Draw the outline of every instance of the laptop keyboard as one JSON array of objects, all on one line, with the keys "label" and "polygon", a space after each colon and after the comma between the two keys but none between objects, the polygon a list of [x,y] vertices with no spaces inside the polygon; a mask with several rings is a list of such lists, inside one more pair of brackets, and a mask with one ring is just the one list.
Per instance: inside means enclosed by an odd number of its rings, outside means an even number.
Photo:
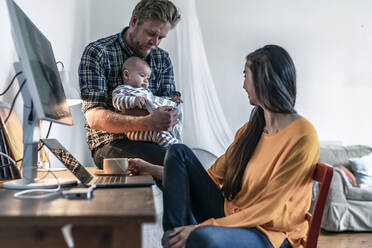
[{"label": "laptop keyboard", "polygon": [[96,179],[98,180],[94,183],[98,185],[98,184],[102,185],[103,184],[124,184],[125,182],[125,176],[100,176]]}]

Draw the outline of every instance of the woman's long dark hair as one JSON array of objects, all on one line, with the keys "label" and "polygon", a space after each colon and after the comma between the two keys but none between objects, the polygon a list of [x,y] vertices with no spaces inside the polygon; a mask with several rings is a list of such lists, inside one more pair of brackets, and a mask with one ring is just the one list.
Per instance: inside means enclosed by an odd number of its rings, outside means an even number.
[{"label": "woman's long dark hair", "polygon": [[[268,45],[255,51],[247,56],[246,59],[253,76],[253,83],[258,102],[265,108],[270,111],[276,113],[295,113],[294,107],[296,99],[296,75],[294,63],[288,53],[281,47],[274,45]],[[260,106],[256,106],[252,110],[248,127],[238,139],[230,152],[226,154],[228,163],[228,167],[224,176],[224,184],[222,188],[223,195],[227,200],[231,201],[241,189],[243,176],[247,165],[261,137],[265,124],[264,111]]]}]

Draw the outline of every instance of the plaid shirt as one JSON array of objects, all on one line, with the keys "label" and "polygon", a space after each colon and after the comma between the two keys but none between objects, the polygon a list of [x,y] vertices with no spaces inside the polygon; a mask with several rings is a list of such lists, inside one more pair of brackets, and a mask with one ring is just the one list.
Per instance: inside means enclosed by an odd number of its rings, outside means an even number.
[{"label": "plaid shirt", "polygon": [[[115,111],[112,102],[112,91],[119,85],[123,84],[122,75],[122,70],[123,62],[128,58],[135,55],[123,39],[124,33],[127,29],[126,27],[122,32],[96,41],[91,43],[86,47],[81,59],[79,70],[79,81],[81,93],[81,97],[83,101],[82,110],[84,113],[91,108],[100,107]],[[154,48],[145,59],[152,69],[152,73],[149,79],[149,89],[157,96],[166,96],[171,97],[180,95],[175,88],[173,69],[171,61],[167,52],[159,48]],[[89,148],[93,151],[100,146],[111,142],[115,140],[125,138],[125,134],[114,134],[99,130],[93,130],[85,123],[87,141]]]}]

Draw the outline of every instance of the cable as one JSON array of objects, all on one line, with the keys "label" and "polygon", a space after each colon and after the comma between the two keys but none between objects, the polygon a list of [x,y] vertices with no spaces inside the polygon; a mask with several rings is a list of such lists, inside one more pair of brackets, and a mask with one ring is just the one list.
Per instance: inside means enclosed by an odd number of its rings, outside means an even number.
[{"label": "cable", "polygon": [[[26,79],[25,79],[18,90],[14,98],[13,99],[10,110],[8,115],[4,121],[4,126],[5,124],[8,120],[10,117],[14,107],[16,100],[19,95],[19,94],[24,86],[26,82]],[[17,167],[17,162],[22,161],[22,159],[21,159],[14,162]],[[14,161],[13,158],[12,161]]]},{"label": "cable", "polygon": [[[47,139],[50,133],[53,122],[50,122],[46,136]],[[47,177],[49,173],[50,172],[52,171],[48,170],[46,174],[38,180],[41,180]],[[43,148],[44,144],[42,142],[41,144],[38,148],[38,152],[39,151]],[[16,161],[17,163],[23,160],[23,158],[20,159]],[[24,176],[23,176],[25,179],[30,180],[30,179]],[[38,168],[38,166],[33,166],[34,168]],[[21,165],[21,169],[23,166],[23,162]]]},{"label": "cable", "polygon": [[[50,122],[46,136],[46,138],[48,138],[50,133],[53,122]],[[38,147],[38,151],[39,151],[43,148],[44,144],[43,143]],[[41,178],[40,179],[40,180],[45,178],[48,175],[50,171],[48,171],[46,175]],[[20,162],[24,159],[22,158],[20,159],[19,159],[16,161],[14,162],[16,163]],[[21,169],[23,166],[23,164],[21,164]],[[39,167],[35,166],[33,167],[37,168]],[[31,180],[29,179],[25,177],[26,179]],[[0,167],[1,169],[1,165]]]},{"label": "cable", "polygon": [[51,130],[52,124],[54,122],[50,122],[48,130],[46,136],[47,139],[49,135]]},{"label": "cable", "polygon": [[[53,122],[50,122],[48,130],[45,138],[47,139],[50,133],[52,125]],[[38,149],[39,152],[42,148],[43,148],[44,144],[43,142]]]},{"label": "cable", "polygon": [[4,122],[4,124],[6,123],[11,115],[12,112],[17,98],[22,89],[26,82],[26,78],[21,85],[14,98],[12,102],[10,110],[8,115]]},{"label": "cable", "polygon": [[62,66],[62,70],[64,70],[64,65],[62,61],[58,61],[57,60],[56,65],[61,64]]},{"label": "cable", "polygon": [[[45,176],[43,176],[40,180],[44,178],[51,172],[53,176],[56,180],[58,185],[58,187],[54,189],[30,189],[15,193],[14,196],[16,198],[37,199],[41,199],[49,197],[54,195],[61,194],[60,189],[61,189],[61,185],[58,179],[54,173],[51,171],[49,169]],[[10,110],[8,115],[4,121],[4,125],[7,122],[11,115],[17,98],[18,98],[19,94],[24,86],[27,80],[25,78],[18,90],[12,102]],[[0,93],[0,96],[4,95],[10,88],[18,76],[24,72],[21,72],[23,71],[19,72],[12,78],[11,82],[8,86],[4,91],[3,93]],[[6,156],[18,169],[17,164],[17,163],[23,160],[23,158],[16,161],[15,161],[8,155],[4,153],[0,152],[0,155]],[[34,195],[29,196],[25,195],[34,192],[49,192],[48,194],[38,195],[34,196]],[[46,139],[49,135],[51,129],[52,123],[51,121],[50,123],[46,137]],[[64,69],[64,65],[61,61],[57,61],[56,65],[60,64],[62,65],[62,69]],[[9,164],[7,165],[1,165],[0,168],[9,166]],[[42,148],[44,144],[42,144],[38,151]],[[21,168],[23,167],[23,163],[22,162]],[[37,166],[33,166],[36,167],[37,169]]]},{"label": "cable", "polygon": [[1,165],[0,168],[4,168],[6,167],[8,168],[12,165],[10,164],[14,164],[14,168],[17,170],[17,174],[20,175],[20,172],[18,167],[16,161],[14,161],[12,157],[11,158],[8,154],[1,152],[0,151],[0,155],[4,156],[9,159],[11,163],[5,164],[6,165]]},{"label": "cable", "polygon": [[[61,185],[57,177],[52,171],[48,170],[48,173],[51,172],[53,176],[56,180],[58,185],[57,188],[51,189],[33,189],[25,190],[15,193],[14,196],[15,198],[26,199],[44,199],[53,196],[60,195],[62,194],[60,190],[61,189]],[[27,194],[34,193],[38,193],[38,192],[42,193],[46,193],[47,194],[37,195],[29,195]]]},{"label": "cable", "polygon": [[[53,122],[50,122],[48,129],[47,134],[45,138],[49,138],[48,137],[50,133]],[[39,148],[38,147],[38,151],[39,151],[43,148],[44,144],[41,144]],[[22,161],[24,159],[22,158],[20,159],[19,159],[16,161],[15,162],[17,163]]]},{"label": "cable", "polygon": [[[7,157],[18,169],[16,161],[14,161],[12,157],[9,156],[9,155],[2,152],[0,152],[0,155]],[[0,167],[7,167],[10,165],[8,164],[7,165],[3,165]]]},{"label": "cable", "polygon": [[24,72],[21,72],[23,71],[19,72],[12,78],[11,82],[8,86],[4,91],[5,92],[0,93],[0,96],[4,95],[9,89],[12,85],[17,77]]},{"label": "cable", "polygon": [[9,164],[1,165],[0,168],[2,168],[9,167],[11,164],[7,163]]}]

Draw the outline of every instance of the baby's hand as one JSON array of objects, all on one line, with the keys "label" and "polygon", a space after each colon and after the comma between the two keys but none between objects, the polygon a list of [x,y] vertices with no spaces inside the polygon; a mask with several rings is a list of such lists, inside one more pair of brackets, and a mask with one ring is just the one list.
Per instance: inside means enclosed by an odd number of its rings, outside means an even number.
[{"label": "baby's hand", "polygon": [[145,107],[146,100],[145,98],[141,96],[137,96],[135,99],[134,106],[139,108],[141,109]]},{"label": "baby's hand", "polygon": [[177,103],[183,103],[183,102],[180,96],[175,96],[171,98],[171,100]]}]

